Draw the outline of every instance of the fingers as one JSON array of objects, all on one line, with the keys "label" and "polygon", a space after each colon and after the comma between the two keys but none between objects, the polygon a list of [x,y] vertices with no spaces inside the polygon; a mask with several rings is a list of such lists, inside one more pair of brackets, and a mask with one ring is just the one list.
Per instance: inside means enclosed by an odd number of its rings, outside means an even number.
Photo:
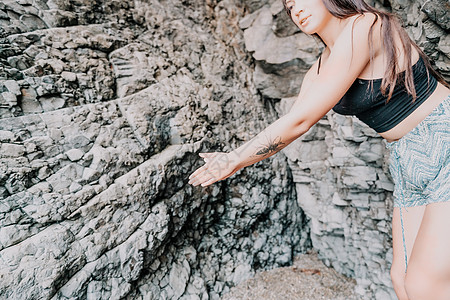
[{"label": "fingers", "polygon": [[205,186],[213,183],[217,181],[218,177],[214,175],[214,173],[209,170],[205,164],[203,167],[201,167],[194,172],[189,178],[190,179],[188,183],[193,185],[196,186],[200,185]]},{"label": "fingers", "polygon": [[204,165],[196,170],[196,171],[189,176],[190,181],[189,182],[190,184],[192,179],[197,177],[207,168],[206,164]]},{"label": "fingers", "polygon": [[217,180],[214,178],[212,178],[202,183],[201,186],[204,187],[212,184],[216,182]]},{"label": "fingers", "polygon": [[200,153],[199,156],[203,158],[204,158],[205,163],[206,164],[199,168],[189,176],[189,184],[194,184],[192,185],[196,186],[202,183],[201,179],[205,177],[203,173],[207,170],[210,174],[212,172],[208,170],[208,163],[211,158],[215,157],[219,153],[216,152],[212,153]]},{"label": "fingers", "polygon": [[199,156],[203,158],[206,164],[199,168],[193,173],[189,177],[189,183],[195,186],[199,185],[206,186],[223,179],[229,177],[230,169],[230,161],[226,153],[216,152],[210,153],[199,153]]}]

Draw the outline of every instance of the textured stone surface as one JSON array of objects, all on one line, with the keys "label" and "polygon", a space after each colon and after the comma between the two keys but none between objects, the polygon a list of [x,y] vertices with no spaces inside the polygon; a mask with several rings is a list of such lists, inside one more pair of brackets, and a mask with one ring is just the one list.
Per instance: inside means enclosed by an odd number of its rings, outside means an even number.
[{"label": "textured stone surface", "polygon": [[[330,113],[309,132],[278,155],[240,171],[232,178],[204,189],[187,185],[187,176],[201,164],[196,153],[202,151],[231,150],[252,137],[287,110],[301,84],[302,76],[320,52],[321,45],[298,31],[287,19],[279,2],[245,0],[172,1],[4,0],[0,7],[0,296],[8,299],[218,299],[232,287],[249,278],[257,271],[291,264],[294,255],[315,247],[324,263],[357,280],[356,291],[365,298],[386,299],[394,296],[387,270],[392,259],[390,228],[393,185],[386,173],[386,154],[380,138],[357,120]],[[393,9],[400,12],[410,33],[433,59],[440,70],[448,75],[448,31],[439,12],[439,1],[407,2],[391,2]]]}]

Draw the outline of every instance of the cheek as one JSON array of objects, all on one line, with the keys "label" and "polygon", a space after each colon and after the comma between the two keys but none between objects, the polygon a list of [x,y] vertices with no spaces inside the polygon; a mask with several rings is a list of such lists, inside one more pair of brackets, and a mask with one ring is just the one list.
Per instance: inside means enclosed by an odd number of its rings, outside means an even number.
[{"label": "cheek", "polygon": [[321,0],[319,0],[319,3],[317,3],[317,11],[320,12],[322,18],[327,19],[332,16],[328,10]]}]

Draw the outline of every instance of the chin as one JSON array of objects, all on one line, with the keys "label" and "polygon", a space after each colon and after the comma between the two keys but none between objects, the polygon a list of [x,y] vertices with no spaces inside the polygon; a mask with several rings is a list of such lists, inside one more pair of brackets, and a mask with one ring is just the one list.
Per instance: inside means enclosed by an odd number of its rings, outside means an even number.
[{"label": "chin", "polygon": [[308,35],[312,35],[316,33],[316,31],[314,30],[312,30],[308,28],[309,29],[304,29],[300,28],[300,30],[304,33]]},{"label": "chin", "polygon": [[308,25],[304,27],[298,26],[297,26],[300,30],[306,34],[312,35],[313,34],[317,32],[316,27],[311,24],[306,24]]}]

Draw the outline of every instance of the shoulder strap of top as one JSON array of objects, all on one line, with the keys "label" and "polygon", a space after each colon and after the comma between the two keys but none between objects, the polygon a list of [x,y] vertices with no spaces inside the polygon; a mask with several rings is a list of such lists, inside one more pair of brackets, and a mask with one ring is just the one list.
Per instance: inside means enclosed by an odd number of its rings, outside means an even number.
[{"label": "shoulder strap of top", "polygon": [[320,55],[319,58],[318,65],[317,74],[319,74],[320,67],[321,63],[321,59],[322,55]]}]

